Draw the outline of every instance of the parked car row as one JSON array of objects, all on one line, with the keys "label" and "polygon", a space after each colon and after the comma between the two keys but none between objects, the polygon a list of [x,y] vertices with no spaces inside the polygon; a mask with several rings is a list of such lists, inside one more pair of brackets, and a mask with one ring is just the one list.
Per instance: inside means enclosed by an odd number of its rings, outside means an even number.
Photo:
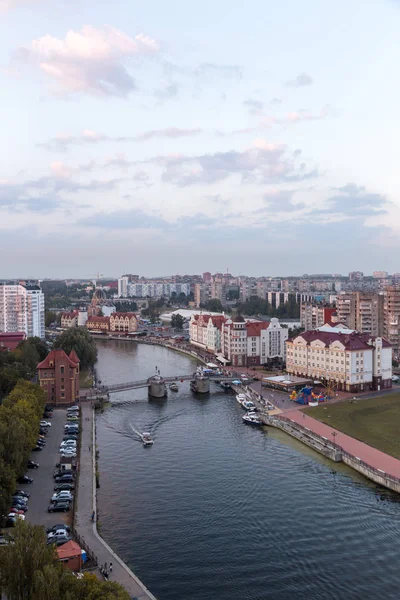
[{"label": "parked car row", "polygon": [[57,524],[47,529],[46,534],[47,532],[47,544],[54,544],[59,546],[71,540],[70,531],[70,527],[64,524]]},{"label": "parked car row", "polygon": [[[71,462],[77,457],[77,447],[79,432],[79,416],[80,410],[78,406],[74,406],[67,409],[67,421],[64,427],[64,435],[59,448],[61,462],[56,465],[56,470],[54,473],[54,477],[56,485],[48,507],[48,512],[67,512],[71,509],[73,501],[73,494],[76,471],[72,463],[70,467],[64,459],[71,459]],[[59,536],[62,540],[64,536],[60,533]]]}]

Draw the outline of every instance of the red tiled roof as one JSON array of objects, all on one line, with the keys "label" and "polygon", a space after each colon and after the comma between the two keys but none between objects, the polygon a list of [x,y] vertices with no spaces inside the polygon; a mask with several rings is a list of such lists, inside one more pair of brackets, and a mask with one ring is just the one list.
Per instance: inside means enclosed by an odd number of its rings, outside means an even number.
[{"label": "red tiled roof", "polygon": [[73,311],[71,312],[65,312],[61,313],[61,317],[64,318],[73,318],[77,316],[78,315],[78,311]]},{"label": "red tiled roof", "polygon": [[134,317],[136,318],[136,314],[132,312],[115,312],[111,314],[111,317],[120,317],[118,318],[125,317],[131,318]]},{"label": "red tiled roof", "polygon": [[71,540],[57,548],[58,559],[62,560],[63,559],[76,557],[81,555],[81,549],[79,545],[75,542]]},{"label": "red tiled roof", "polygon": [[[376,338],[367,334],[360,334],[356,332],[352,332],[348,334],[333,331],[329,332],[315,330],[304,332],[295,337],[290,339],[291,342],[301,337],[309,344],[314,341],[319,340],[326,346],[328,346],[337,340],[344,345],[347,350],[365,350],[370,349],[373,347],[367,342]],[[383,345],[385,347],[390,347],[390,345],[385,339]]]},{"label": "red tiled roof", "polygon": [[259,337],[261,333],[261,331],[266,329],[270,326],[268,322],[247,322],[246,325],[247,333],[248,337]]},{"label": "red tiled roof", "polygon": [[74,349],[72,349],[69,355],[69,358],[74,362],[75,362],[77,365],[80,361]]},{"label": "red tiled roof", "polygon": [[72,360],[62,349],[53,349],[44,360],[37,365],[37,370],[51,368],[50,363],[52,360],[53,364],[60,360],[66,360],[71,367],[76,367],[77,363]]},{"label": "red tiled roof", "polygon": [[110,319],[110,317],[104,316],[92,316],[88,319],[87,323],[94,322],[106,322],[108,323]]}]

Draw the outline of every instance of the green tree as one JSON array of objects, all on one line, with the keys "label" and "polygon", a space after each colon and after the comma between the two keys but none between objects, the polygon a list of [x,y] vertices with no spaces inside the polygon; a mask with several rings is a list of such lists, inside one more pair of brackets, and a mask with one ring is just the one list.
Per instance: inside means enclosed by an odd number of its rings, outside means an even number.
[{"label": "green tree", "polygon": [[205,304],[205,309],[211,312],[221,312],[223,308],[220,300],[216,298],[215,298],[208,300]]},{"label": "green tree", "polygon": [[55,547],[52,545],[47,546],[45,532],[43,527],[25,523],[18,522],[12,539],[12,543],[2,548],[0,555],[0,587],[3,591],[9,600],[32,600],[35,598],[34,593],[34,582],[38,572],[43,571],[46,566],[55,566],[56,560]]},{"label": "green tree", "polygon": [[171,326],[174,328],[181,330],[183,329],[183,327],[185,320],[183,316],[178,313],[177,314],[173,314],[171,318]]},{"label": "green tree", "polygon": [[45,326],[48,327],[57,321],[57,315],[53,311],[47,310],[45,312]]},{"label": "green tree", "polygon": [[68,355],[73,348],[79,357],[81,368],[85,368],[94,364],[97,359],[97,348],[94,340],[85,328],[81,327],[77,327],[75,328],[69,328],[57,337],[54,343],[54,348],[62,348]]}]

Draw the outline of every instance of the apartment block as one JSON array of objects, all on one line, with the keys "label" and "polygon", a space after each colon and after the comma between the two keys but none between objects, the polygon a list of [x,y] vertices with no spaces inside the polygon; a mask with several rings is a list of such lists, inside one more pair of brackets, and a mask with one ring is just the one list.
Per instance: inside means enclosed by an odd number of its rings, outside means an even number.
[{"label": "apartment block", "polygon": [[400,342],[400,286],[391,286],[386,288],[384,298],[384,336],[392,346],[395,354],[398,355]]},{"label": "apartment block", "polygon": [[306,302],[302,302],[300,309],[300,318],[301,326],[306,331],[312,330],[322,326],[326,323],[331,322],[337,310],[334,307],[321,304]]},{"label": "apartment block", "polygon": [[0,331],[5,332],[24,332],[28,338],[36,336],[44,339],[45,335],[44,304],[44,295],[39,286],[35,285],[9,284],[0,285]]},{"label": "apartment block", "polygon": [[345,324],[350,328],[362,333],[367,333],[374,336],[382,336],[384,333],[384,296],[381,294],[366,292],[352,292],[350,293],[338,294],[336,298],[336,309],[338,322]]}]

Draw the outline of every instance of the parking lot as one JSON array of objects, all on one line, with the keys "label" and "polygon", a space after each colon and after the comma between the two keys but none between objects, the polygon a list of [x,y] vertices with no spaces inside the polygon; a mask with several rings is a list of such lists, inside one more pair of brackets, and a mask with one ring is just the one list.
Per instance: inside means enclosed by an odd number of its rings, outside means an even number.
[{"label": "parking lot", "polygon": [[54,491],[55,482],[53,477],[56,463],[59,462],[59,446],[64,434],[64,427],[66,420],[66,410],[62,409],[54,409],[53,416],[49,421],[52,424],[46,436],[46,445],[42,451],[31,453],[30,458],[41,466],[37,469],[30,469],[25,472],[34,479],[33,484],[18,484],[18,489],[25,490],[31,494],[28,505],[28,511],[25,516],[31,523],[48,527],[58,523],[68,523],[72,515],[72,511],[68,513],[49,513],[47,509]]}]

